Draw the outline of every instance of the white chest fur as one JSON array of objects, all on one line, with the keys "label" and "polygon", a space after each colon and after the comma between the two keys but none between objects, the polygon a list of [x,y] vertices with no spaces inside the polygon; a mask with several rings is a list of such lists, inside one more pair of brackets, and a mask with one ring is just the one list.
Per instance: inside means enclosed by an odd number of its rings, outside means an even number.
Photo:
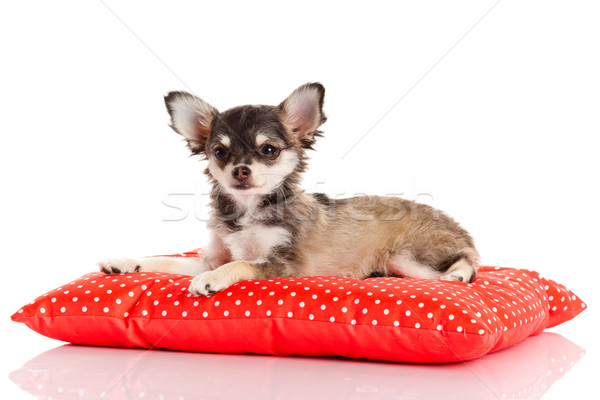
[{"label": "white chest fur", "polygon": [[241,260],[257,262],[266,262],[274,247],[289,244],[291,240],[291,234],[287,229],[277,226],[268,226],[260,224],[247,222],[242,220],[241,223],[242,229],[227,235],[223,238],[224,243],[230,250],[233,260]]}]

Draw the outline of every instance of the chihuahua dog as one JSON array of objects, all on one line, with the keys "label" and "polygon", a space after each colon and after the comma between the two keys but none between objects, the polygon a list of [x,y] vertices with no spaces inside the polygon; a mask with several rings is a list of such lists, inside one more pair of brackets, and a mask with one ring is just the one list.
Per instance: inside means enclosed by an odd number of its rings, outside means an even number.
[{"label": "chihuahua dog", "polygon": [[99,263],[100,269],[107,274],[147,271],[195,275],[188,290],[195,295],[211,295],[243,280],[299,276],[341,276],[361,279],[373,276],[387,276],[469,282],[475,278],[479,256],[469,233],[447,215],[429,206],[394,197],[365,196],[343,199],[332,199],[321,193],[307,194],[300,187],[301,174],[306,168],[308,150],[322,132],[317,129],[326,121],[323,109],[325,88],[319,83],[309,83],[299,87],[278,106],[254,105],[240,106],[221,112],[200,98],[185,92],[170,92],[164,99],[171,118],[171,128],[185,139],[191,152],[205,157],[208,161],[206,172],[212,186],[211,195],[212,212],[208,224],[212,234],[203,259],[162,257],[109,259]]}]

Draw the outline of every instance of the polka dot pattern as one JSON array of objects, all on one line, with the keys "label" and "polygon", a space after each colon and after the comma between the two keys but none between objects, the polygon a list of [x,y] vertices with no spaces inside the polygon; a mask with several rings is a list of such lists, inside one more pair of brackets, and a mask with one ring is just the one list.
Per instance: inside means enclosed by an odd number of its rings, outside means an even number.
[{"label": "polka dot pattern", "polygon": [[[364,280],[336,277],[297,277],[239,282],[224,291],[208,297],[193,297],[187,290],[192,277],[165,273],[142,273],[111,275],[91,273],[43,295],[21,309],[12,318],[47,336],[78,343],[170,348],[209,351],[285,354],[336,355],[403,361],[449,361],[474,358],[516,343],[531,335],[575,317],[587,306],[565,287],[528,270],[481,266],[477,280],[470,283],[394,278],[372,278]],[[188,252],[178,256],[199,257],[202,252]],[[227,339],[218,340],[216,332],[226,332]],[[248,339],[249,332],[257,337],[256,342]],[[394,347],[385,343],[386,338],[394,342]],[[263,336],[268,334],[273,335],[270,341]]]}]

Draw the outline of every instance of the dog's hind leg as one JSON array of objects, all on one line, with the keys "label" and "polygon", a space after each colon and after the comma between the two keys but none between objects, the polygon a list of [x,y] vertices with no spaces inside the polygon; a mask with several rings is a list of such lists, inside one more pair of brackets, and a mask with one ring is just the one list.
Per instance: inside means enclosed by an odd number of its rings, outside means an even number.
[{"label": "dog's hind leg", "polygon": [[387,275],[397,276],[409,278],[472,282],[476,276],[475,258],[477,255],[474,250],[466,256],[459,256],[450,262],[449,266],[438,266],[435,268],[431,266],[417,261],[407,252],[402,251],[392,255],[387,261],[385,266]]},{"label": "dog's hind leg", "polygon": [[440,273],[435,270],[430,266],[416,261],[412,255],[404,250],[395,254],[392,254],[385,264],[386,271],[386,275],[420,279],[439,279]]}]

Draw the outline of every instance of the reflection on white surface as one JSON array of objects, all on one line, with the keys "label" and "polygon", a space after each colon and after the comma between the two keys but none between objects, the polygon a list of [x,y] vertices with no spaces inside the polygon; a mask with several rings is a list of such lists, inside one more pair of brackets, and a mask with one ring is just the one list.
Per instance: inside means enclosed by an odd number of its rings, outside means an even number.
[{"label": "reflection on white surface", "polygon": [[408,399],[538,399],[584,355],[583,349],[557,334],[543,333],[511,348],[465,363],[415,365],[332,358],[283,357],[251,355],[206,354],[152,350],[107,348],[65,345],[41,354],[10,375],[10,379],[38,399],[159,399],[163,400],[220,399],[359,399],[367,398]]}]

